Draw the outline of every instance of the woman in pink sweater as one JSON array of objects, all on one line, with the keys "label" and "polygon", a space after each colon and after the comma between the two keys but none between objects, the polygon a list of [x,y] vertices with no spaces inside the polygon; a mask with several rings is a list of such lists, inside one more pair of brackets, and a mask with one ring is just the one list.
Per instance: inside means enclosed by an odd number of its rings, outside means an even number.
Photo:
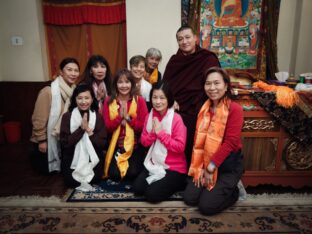
[{"label": "woman in pink sweater", "polygon": [[169,88],[166,84],[154,84],[150,93],[150,98],[153,108],[145,120],[141,138],[142,145],[150,148],[144,162],[145,168],[137,178],[133,185],[133,190],[136,195],[144,195],[147,201],[152,202],[159,202],[168,198],[176,192],[183,189],[186,183],[187,171],[187,166],[184,152],[186,140],[186,128],[180,115],[174,112],[173,106],[174,102],[173,96]]}]

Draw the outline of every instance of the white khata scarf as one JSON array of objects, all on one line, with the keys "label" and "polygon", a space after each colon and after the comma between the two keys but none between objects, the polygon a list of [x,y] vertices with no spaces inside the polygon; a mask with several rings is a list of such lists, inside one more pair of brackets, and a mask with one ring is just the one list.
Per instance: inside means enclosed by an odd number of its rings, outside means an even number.
[{"label": "white khata scarf", "polygon": [[[170,168],[165,163],[165,162],[167,155],[167,150],[165,146],[161,143],[159,139],[157,139],[151,146],[145,159],[144,164],[145,168],[149,171],[149,175],[146,179],[149,185],[150,184],[161,179],[165,177],[166,173],[165,169]],[[165,131],[169,134],[171,134],[172,123],[174,115],[174,109],[170,107],[161,122],[162,126],[165,126]],[[153,114],[152,114],[154,110],[152,110],[149,114],[149,115],[146,127],[148,132],[152,132],[152,124]]]},{"label": "white khata scarf", "polygon": [[[89,183],[92,179],[94,177],[94,173],[93,168],[98,164],[99,160],[98,156],[90,140],[89,136],[87,132],[85,132],[79,142],[77,143],[75,148],[73,160],[71,165],[71,169],[74,169],[72,175],[75,180],[81,183],[81,185],[75,189],[83,191],[89,191],[94,189]],[[81,126],[82,118],[81,114],[77,106],[72,112],[70,123],[70,132],[72,133]],[[89,110],[89,127],[94,129],[96,120],[96,113]]]},{"label": "white khata scarf", "polygon": [[[75,87],[73,84],[72,87],[68,86],[62,77],[58,76],[51,84],[51,97],[52,95],[51,106],[49,116],[47,131],[48,147],[48,160],[49,172],[56,171],[60,171],[60,149],[59,140],[60,124],[62,116],[67,110],[70,103],[70,98]],[[63,111],[61,110],[62,106],[62,99],[66,100]]]}]

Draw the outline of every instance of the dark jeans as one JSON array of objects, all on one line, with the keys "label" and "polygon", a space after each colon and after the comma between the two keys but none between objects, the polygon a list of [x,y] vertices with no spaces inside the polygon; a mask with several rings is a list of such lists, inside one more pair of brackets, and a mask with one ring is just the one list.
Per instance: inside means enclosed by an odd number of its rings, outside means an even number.
[{"label": "dark jeans", "polygon": [[220,166],[218,170],[218,176],[216,184],[214,188],[210,192],[207,188],[199,187],[201,188],[196,187],[192,180],[192,178],[188,178],[188,183],[184,193],[184,200],[186,204],[196,206],[197,204],[201,213],[205,215],[212,215],[216,214],[233,205],[238,199],[239,191],[237,185],[244,171],[243,160],[243,156],[240,151],[236,153],[231,153]]},{"label": "dark jeans", "polygon": [[149,175],[148,170],[144,169],[137,178],[133,184],[132,188],[135,195],[144,195],[147,201],[154,203],[163,201],[167,199],[176,192],[184,189],[186,184],[186,179],[187,175],[174,171],[170,170],[166,170],[166,174],[165,177],[151,184],[147,183],[146,179]]}]

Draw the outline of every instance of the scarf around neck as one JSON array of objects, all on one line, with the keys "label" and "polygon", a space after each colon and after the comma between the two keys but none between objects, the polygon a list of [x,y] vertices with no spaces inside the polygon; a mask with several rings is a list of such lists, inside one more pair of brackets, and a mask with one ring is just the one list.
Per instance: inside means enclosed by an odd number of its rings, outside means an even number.
[{"label": "scarf around neck", "polygon": [[159,78],[158,75],[158,70],[156,67],[151,74],[149,80],[149,81],[152,85],[157,82]]},{"label": "scarf around neck", "polygon": [[[209,111],[212,104],[211,100],[208,99],[204,104],[200,110],[197,119],[196,127],[193,150],[190,168],[188,174],[196,180],[198,180],[201,174],[207,167],[210,162],[212,157],[217,151],[221,145],[223,140],[226,125],[229,113],[229,109],[231,100],[227,98],[225,98],[219,102],[212,117]],[[216,169],[213,176],[213,183],[207,185],[208,190],[212,190],[215,185],[217,178],[217,169]]]},{"label": "scarf around neck", "polygon": [[[124,148],[125,152],[118,155],[117,162],[118,170],[119,168],[121,179],[126,175],[129,165],[128,160],[131,156],[134,148],[134,131],[127,121],[126,124],[125,129]],[[116,130],[114,130],[105,159],[104,170],[104,174],[103,178],[107,178],[110,164],[115,150],[120,133],[121,125],[119,125]],[[109,118],[112,120],[116,118],[119,114],[119,110],[120,106],[118,104],[115,98],[112,103],[109,104]],[[128,115],[132,118],[136,118],[137,114],[137,103],[134,96],[133,97],[128,111]]]},{"label": "scarf around neck", "polygon": [[[60,171],[60,147],[58,138],[59,138],[60,129],[60,125],[62,116],[67,110],[70,103],[70,98],[72,94],[75,84],[70,88],[64,80],[62,76],[58,76],[51,84],[51,95],[52,97],[47,129],[48,147],[48,160],[49,172],[56,171]],[[62,102],[65,103],[63,111],[62,108]]]},{"label": "scarf around neck", "polygon": [[[93,187],[89,184],[93,177],[94,177],[94,173],[93,168],[99,163],[99,159],[87,132],[84,132],[83,136],[76,145],[73,158],[71,165],[71,169],[75,169],[72,173],[73,178],[82,184],[78,187],[76,189],[84,191],[88,191],[93,190]],[[76,130],[81,126],[82,118],[81,114],[77,106],[72,112],[70,122],[70,132],[72,133]],[[94,111],[89,110],[89,128],[94,129],[96,121],[96,115]]]},{"label": "scarf around neck", "polygon": [[[149,185],[150,184],[156,181],[160,180],[165,177],[166,173],[165,169],[166,169],[170,168],[165,163],[165,162],[167,155],[167,148],[162,144],[158,138],[157,138],[155,142],[150,146],[148,153],[145,159],[144,164],[145,168],[149,171],[149,175],[146,179]],[[173,116],[174,118],[174,108],[169,108],[166,114],[161,121],[161,124],[167,133],[171,135]],[[153,108],[149,115],[147,122],[146,128],[148,132],[152,132],[152,122],[154,109]]]}]

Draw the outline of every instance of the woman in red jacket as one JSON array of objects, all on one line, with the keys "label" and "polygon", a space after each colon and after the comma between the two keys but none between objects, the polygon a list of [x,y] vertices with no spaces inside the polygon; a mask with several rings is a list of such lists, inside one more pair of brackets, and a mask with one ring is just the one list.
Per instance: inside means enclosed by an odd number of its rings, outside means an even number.
[{"label": "woman in red jacket", "polygon": [[222,69],[218,67],[212,67],[205,72],[204,89],[208,97],[208,99],[201,108],[197,118],[196,129],[191,163],[188,174],[193,178],[189,181],[184,194],[184,200],[186,204],[193,205],[197,205],[201,213],[208,215],[212,215],[218,213],[232,205],[238,200],[239,190],[237,185],[244,171],[243,164],[243,156],[241,152],[242,145],[241,142],[241,131],[243,124],[243,112],[242,107],[231,99],[231,90],[230,79],[227,73]]},{"label": "woman in red jacket", "polygon": [[106,98],[103,107],[103,116],[106,128],[111,137],[109,147],[106,155],[104,167],[104,178],[108,178],[117,181],[126,178],[132,180],[138,175],[143,168],[143,162],[145,154],[145,149],[141,145],[139,141],[139,137],[141,134],[145,117],[148,113],[146,104],[143,97],[136,95],[136,85],[133,77],[130,71],[126,69],[118,71],[112,83],[111,96]]}]

